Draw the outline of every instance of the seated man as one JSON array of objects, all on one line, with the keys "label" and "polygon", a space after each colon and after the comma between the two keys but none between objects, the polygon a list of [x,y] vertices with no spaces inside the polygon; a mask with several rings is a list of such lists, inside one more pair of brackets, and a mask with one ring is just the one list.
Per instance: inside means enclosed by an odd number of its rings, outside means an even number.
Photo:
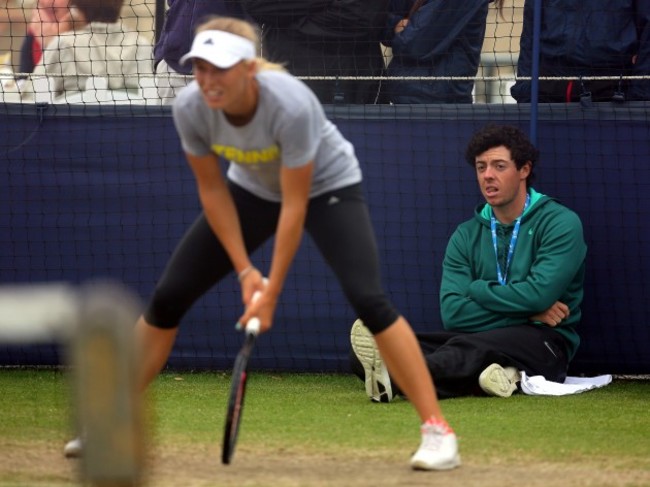
[{"label": "seated man", "polygon": [[[550,197],[531,188],[539,152],[520,129],[508,126],[489,125],[473,135],[466,152],[466,161],[474,167],[479,186],[487,203],[478,206],[473,217],[459,226],[451,237],[445,253],[440,294],[442,321],[445,331],[417,334],[440,398],[480,394],[508,397],[516,390],[521,370],[531,375],[542,375],[549,381],[564,382],[569,364],[580,342],[576,329],[581,317],[586,250],[581,221],[577,214]],[[351,333],[353,371],[365,381],[367,394],[376,402],[388,402],[399,392],[391,382],[368,329],[357,319]]]}]

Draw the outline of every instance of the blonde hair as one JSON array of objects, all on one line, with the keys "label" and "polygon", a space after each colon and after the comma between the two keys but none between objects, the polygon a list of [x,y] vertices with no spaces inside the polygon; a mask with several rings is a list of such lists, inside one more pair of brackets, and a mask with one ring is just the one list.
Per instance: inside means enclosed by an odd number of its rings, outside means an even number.
[{"label": "blonde hair", "polygon": [[283,65],[269,61],[259,55],[261,47],[259,29],[251,23],[237,18],[218,16],[210,16],[196,28],[196,33],[208,30],[216,30],[230,33],[247,39],[254,43],[256,52],[258,55],[253,61],[257,66],[257,70],[270,70],[287,71]]}]

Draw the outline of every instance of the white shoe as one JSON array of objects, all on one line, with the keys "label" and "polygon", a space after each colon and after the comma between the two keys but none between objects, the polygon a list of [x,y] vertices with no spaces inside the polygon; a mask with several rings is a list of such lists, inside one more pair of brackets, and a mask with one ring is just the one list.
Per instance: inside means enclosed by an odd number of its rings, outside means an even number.
[{"label": "white shoe", "polygon": [[365,376],[365,387],[367,395],[374,402],[390,402],[395,396],[387,369],[381,357],[372,334],[359,318],[354,323],[352,327],[350,336],[352,348],[356,356],[364,368]]},{"label": "white shoe", "polygon": [[64,456],[67,458],[81,458],[83,451],[83,443],[81,438],[77,437],[66,444],[64,448]]},{"label": "white shoe", "polygon": [[429,420],[421,426],[422,441],[420,447],[411,459],[411,467],[416,470],[448,470],[460,466],[461,460],[458,451],[457,439],[455,434],[447,424],[436,420]]},{"label": "white shoe", "polygon": [[521,379],[521,373],[514,367],[504,367],[495,363],[487,367],[480,375],[478,380],[480,388],[488,395],[500,397],[510,397],[517,389],[517,384]]}]

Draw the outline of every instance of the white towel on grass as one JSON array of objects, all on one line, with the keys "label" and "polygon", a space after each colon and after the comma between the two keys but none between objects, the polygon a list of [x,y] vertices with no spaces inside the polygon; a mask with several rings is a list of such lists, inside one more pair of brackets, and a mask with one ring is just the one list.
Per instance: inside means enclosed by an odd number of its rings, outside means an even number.
[{"label": "white towel on grass", "polygon": [[594,377],[567,377],[564,383],[560,383],[548,381],[542,375],[532,376],[527,376],[525,372],[521,370],[521,380],[520,384],[522,392],[528,395],[544,395],[557,396],[581,393],[589,390],[606,386],[612,381],[612,375],[602,375]]}]

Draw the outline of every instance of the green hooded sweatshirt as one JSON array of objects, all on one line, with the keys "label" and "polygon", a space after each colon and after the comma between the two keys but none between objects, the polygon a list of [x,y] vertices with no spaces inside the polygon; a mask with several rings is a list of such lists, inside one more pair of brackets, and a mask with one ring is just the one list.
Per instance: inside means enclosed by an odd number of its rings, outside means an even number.
[{"label": "green hooded sweatshirt", "polygon": [[[583,235],[583,227],[578,215],[552,198],[537,192],[530,188],[531,202],[521,218],[520,228],[507,276],[506,284],[502,285],[498,282],[495,254],[490,225],[491,208],[487,203],[476,207],[474,218],[459,225],[451,237],[445,253],[440,294],[441,313],[444,328],[450,331],[470,333],[530,323],[529,318],[548,309],[558,300],[564,303],[570,308],[570,316],[554,329],[566,339],[569,357],[573,358],[581,340],[575,329],[580,320],[587,247]],[[514,224],[502,225],[497,222],[497,244],[500,268],[504,270]],[[536,322],[540,327],[548,325]]]}]

